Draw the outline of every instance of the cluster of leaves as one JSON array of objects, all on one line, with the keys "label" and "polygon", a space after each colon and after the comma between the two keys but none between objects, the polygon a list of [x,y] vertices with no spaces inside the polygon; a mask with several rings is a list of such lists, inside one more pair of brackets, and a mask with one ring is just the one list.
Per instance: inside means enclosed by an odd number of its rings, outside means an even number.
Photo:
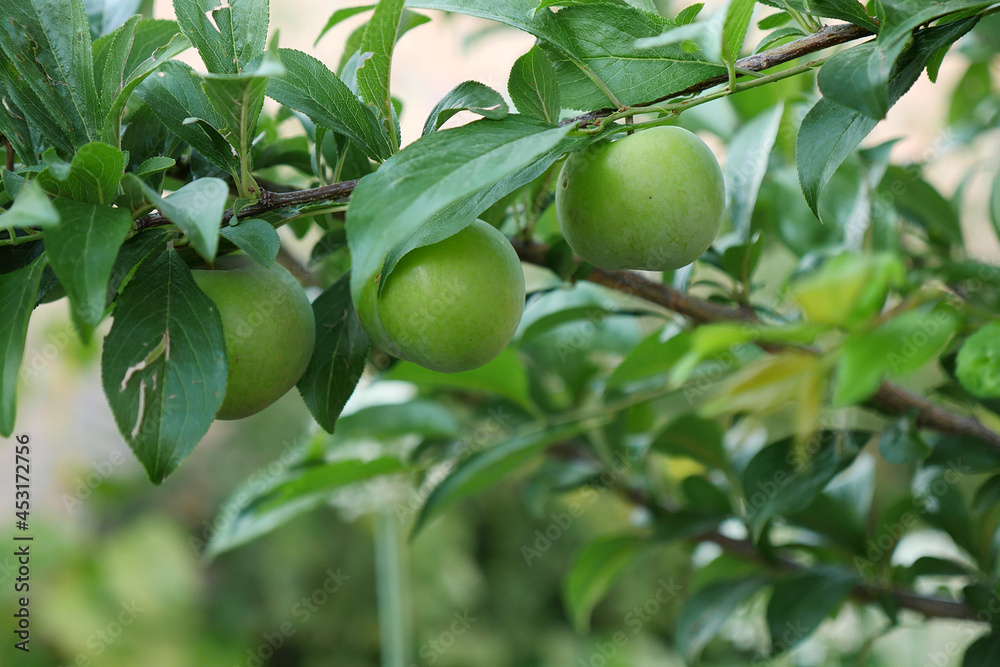
[{"label": "cluster of leaves", "polygon": [[[944,57],[997,3],[970,0],[770,1],[762,50],[815,30],[825,18],[847,21],[878,36],[836,54],[819,69],[820,99],[798,69],[760,81],[738,63],[756,2],[732,0],[701,21],[699,4],[668,20],[649,1],[391,0],[335,12],[321,34],[346,18],[370,11],[372,16],[350,37],[336,71],[305,53],[268,44],[268,3],[175,0],[176,23],[114,13],[88,16],[82,1],[20,0],[0,6],[0,130],[10,144],[0,186],[0,345],[0,434],[13,431],[16,387],[29,317],[38,304],[67,296],[77,330],[87,339],[109,314],[115,320],[104,342],[102,383],[123,436],[157,484],[176,468],[206,432],[223,398],[226,368],[220,318],[191,278],[190,267],[238,248],[268,266],[280,251],[275,226],[322,233],[310,259],[326,289],[314,300],[318,346],[298,390],[325,433],[306,442],[297,463],[236,496],[249,499],[207,546],[211,554],[235,547],[326,501],[335,490],[379,477],[412,480],[426,492],[412,514],[416,531],[459,500],[533,466],[530,483],[548,501],[596,484],[644,506],[643,524],[584,548],[565,581],[568,613],[582,627],[614,579],[638,553],[669,540],[705,540],[741,528],[758,562],[736,566],[727,554],[703,569],[682,614],[676,641],[695,660],[740,603],[770,591],[771,652],[787,652],[851,597],[880,605],[891,629],[905,600],[892,592],[926,577],[947,577],[948,613],[974,617],[996,590],[999,481],[1000,452],[975,438],[925,432],[918,414],[888,415],[870,408],[885,378],[904,377],[956,411],[973,411],[994,424],[1000,386],[993,322],[1000,272],[966,258],[957,202],[948,200],[922,177],[922,165],[891,165],[892,142],[858,151],[861,142],[925,70],[934,79]],[[559,122],[575,113],[607,109],[646,118],[632,129],[674,121],[714,133],[728,144],[729,229],[696,266],[663,277],[670,285],[729,308],[735,320],[693,328],[653,304],[580,281],[590,275],[558,236],[551,190],[560,158],[627,126]],[[405,253],[458,232],[479,216],[528,242],[545,241],[550,272],[539,278],[514,345],[483,369],[445,376],[402,362],[378,375],[418,386],[421,400],[339,415],[374,353],[352,310],[351,291],[377,277],[383,286]],[[463,82],[437,104],[420,138],[402,149],[398,113],[389,85],[395,40],[427,19],[410,9],[446,10],[494,20],[536,36],[538,44],[513,64],[507,89],[515,114],[500,93],[478,82]],[[964,46],[971,63],[953,102],[952,124],[966,140],[995,125],[1000,116],[988,70],[998,48],[992,22]],[[903,534],[921,524],[946,533],[957,555],[900,565],[892,556]],[[875,449],[904,474],[896,494],[876,495]],[[987,665],[1000,637],[991,633],[969,650],[967,665]],[[667,105],[663,101],[721,75],[729,87]],[[360,178],[348,204],[324,195],[324,185]],[[171,58],[194,45],[208,71],[203,74]],[[484,118],[450,130],[439,128],[461,110]],[[378,441],[379,455],[359,460],[350,443]],[[700,114],[699,104],[734,94],[717,103],[729,113]],[[806,630],[788,642],[784,629],[793,621]],[[261,114],[266,95],[281,107],[274,115]],[[992,195],[992,212],[1000,230],[1000,194]]]}]

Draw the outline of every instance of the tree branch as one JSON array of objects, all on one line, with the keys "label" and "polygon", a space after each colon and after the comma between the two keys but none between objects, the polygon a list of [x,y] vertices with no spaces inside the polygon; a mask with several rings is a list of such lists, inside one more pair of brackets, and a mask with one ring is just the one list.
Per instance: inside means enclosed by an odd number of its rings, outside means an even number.
[{"label": "tree branch", "polygon": [[[595,268],[585,279],[592,282],[645,299],[700,323],[726,321],[760,322],[751,310],[720,305],[701,299],[628,271],[611,271]],[[1000,453],[1000,435],[985,426],[974,417],[957,414],[893,383],[884,382],[869,402],[881,411],[895,416],[913,411],[917,412],[917,423],[920,427],[944,433],[968,436],[981,441]],[[536,242],[513,239],[512,243],[522,261],[546,267],[547,246]]]},{"label": "tree branch", "polygon": [[[975,609],[961,602],[917,594],[910,590],[865,582],[855,585],[850,594],[857,602],[872,603],[888,595],[901,608],[912,610],[931,618],[948,618],[984,622]],[[688,541],[695,543],[714,543],[733,556],[782,573],[795,573],[804,570],[806,566],[780,553],[764,554],[751,540],[730,538],[715,529],[688,537]],[[657,516],[669,516],[675,511],[655,500],[645,490],[623,484],[615,484],[614,489],[626,502],[644,507]]]},{"label": "tree branch", "polygon": [[[963,603],[945,599],[920,595],[908,590],[881,586],[868,583],[859,583],[852,590],[851,597],[860,602],[874,602],[885,596],[891,597],[899,607],[912,610],[932,618],[945,618],[976,621],[981,621],[974,609]],[[751,541],[730,538],[716,531],[710,531],[694,537],[693,541],[715,543],[725,551],[740,558],[757,562],[763,565],[776,568],[784,572],[792,573],[802,570],[804,566],[795,561],[780,555],[768,560]]]},{"label": "tree branch", "polygon": [[[240,212],[240,218],[248,218],[292,206],[303,204],[316,203],[328,200],[335,201],[348,196],[353,190],[357,184],[357,180],[350,180],[332,184],[316,188],[282,193],[261,190],[261,197],[258,203],[243,208]],[[158,213],[153,213],[136,220],[134,232],[138,233],[149,228],[171,224],[169,219]],[[234,212],[231,207],[224,212],[221,225],[225,225],[233,218]]]},{"label": "tree branch", "polygon": [[[817,32],[790,43],[737,61],[736,67],[745,71],[760,72],[810,54],[838,45],[873,35],[869,30],[852,24],[837,24],[823,27]],[[635,106],[642,107],[658,104],[670,99],[692,95],[729,81],[729,74],[722,74],[702,81],[684,90]],[[607,108],[593,111],[562,121],[559,125],[587,123],[615,113],[619,109]]]}]

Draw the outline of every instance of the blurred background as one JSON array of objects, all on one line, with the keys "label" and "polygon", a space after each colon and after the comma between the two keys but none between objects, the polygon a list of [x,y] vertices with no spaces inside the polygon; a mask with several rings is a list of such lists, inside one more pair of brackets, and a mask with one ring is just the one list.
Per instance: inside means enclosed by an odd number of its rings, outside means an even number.
[{"label": "blurred background", "polygon": [[[314,427],[296,391],[262,413],[241,422],[219,422],[177,472],[160,487],[152,486],[118,433],[100,386],[99,347],[79,343],[63,302],[41,306],[31,320],[20,389],[17,433],[30,434],[32,447],[32,652],[1,659],[0,664],[183,667],[190,665],[359,666],[380,663],[373,543],[374,520],[363,511],[371,498],[344,496],[248,545],[205,562],[201,555],[221,505],[242,482],[295,447]],[[641,560],[596,609],[590,636],[574,633],[560,600],[561,578],[576,547],[634,520],[627,507],[606,493],[593,502],[577,498],[586,510],[553,540],[538,540],[573,498],[547,503],[503,485],[449,511],[410,544],[413,615],[419,665],[457,666],[682,665],[670,646],[680,598],[657,593],[690,580],[699,566],[718,555],[709,547],[700,547],[693,561],[684,546],[666,547]],[[983,76],[969,77],[970,61],[957,49],[945,61],[937,85],[923,78],[865,143],[871,146],[895,137],[894,162],[933,161],[927,177],[950,197],[971,168],[983,171],[963,184],[981,202],[999,150],[997,137],[968,146],[955,128],[955,99],[998,104],[990,91],[1000,76],[995,58]],[[401,118],[404,142],[414,141],[434,103],[460,82],[473,78],[504,92],[510,66],[534,41],[529,35],[476,19],[425,12],[435,19],[404,36],[396,52],[391,86],[404,105]],[[850,609],[777,665],[949,665],[980,630],[959,623],[905,624],[872,647],[855,645],[865,618]],[[347,20],[312,45],[329,14],[356,1],[271,0],[271,31],[280,30],[280,45],[304,50],[335,66],[347,35],[364,19]],[[725,159],[725,137],[739,121],[732,101],[720,99],[685,118]],[[980,258],[998,264],[1000,252],[983,211],[972,206],[962,216],[971,247]],[[751,648],[763,634],[759,610],[748,609],[731,620],[722,634],[738,647]],[[367,376],[347,412],[368,404],[405,400],[412,392],[400,384],[375,383]],[[8,609],[16,568],[10,552],[0,555],[0,592]],[[708,653],[707,664],[723,666],[748,664],[723,646]],[[282,229],[287,249],[304,262],[311,244]],[[770,105],[765,94],[743,93],[740,104]],[[172,19],[169,2],[155,0],[154,15]],[[0,480],[5,503],[13,498],[11,474]],[[660,1],[667,16],[692,3]],[[623,649],[610,642],[619,630],[629,637]],[[193,49],[183,59],[202,68]],[[754,45],[761,34],[753,31],[746,44]],[[758,6],[757,19],[774,10]],[[9,634],[2,651],[10,656]],[[469,120],[460,114],[450,125]]]}]

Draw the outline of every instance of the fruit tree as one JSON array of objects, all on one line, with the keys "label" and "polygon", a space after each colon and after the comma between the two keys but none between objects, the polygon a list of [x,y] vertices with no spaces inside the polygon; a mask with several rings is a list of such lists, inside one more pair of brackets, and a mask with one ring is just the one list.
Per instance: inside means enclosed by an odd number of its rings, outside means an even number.
[{"label": "fruit tree", "polygon": [[[663,596],[672,620],[658,635],[668,654],[693,664],[919,664],[887,661],[881,642],[899,628],[957,622],[962,634],[942,663],[977,667],[1000,664],[1000,94],[1000,3],[990,0],[731,0],[703,3],[650,0],[381,0],[371,5],[335,7],[318,40],[344,20],[358,21],[338,61],[322,61],[283,39],[266,0],[173,0],[173,20],[155,19],[139,0],[4,0],[0,5],[0,128],[5,159],[0,194],[0,434],[15,433],[18,386],[32,314],[60,301],[80,339],[101,347],[101,383],[119,432],[153,484],[165,487],[215,422],[257,414],[295,388],[316,424],[281,473],[240,489],[202,551],[211,557],[253,541],[344,491],[368,493],[365,509],[375,519],[383,664],[404,667],[417,655],[406,614],[405,539],[497,487],[521,494],[525,511],[561,517],[585,497],[622,508],[617,529],[578,545],[562,570],[560,619],[581,633],[601,624],[601,606],[648,554],[668,553],[675,567]],[[420,40],[419,25],[467,14],[496,29],[528,33],[535,45],[505,65],[506,81],[456,81],[414,136],[407,136],[408,101],[394,96],[393,54],[400,39]],[[920,156],[906,150],[910,136],[886,136],[886,119],[899,101],[919,92],[927,113],[901,121],[917,135],[941,108],[948,128]],[[415,399],[345,408],[353,394],[401,383]],[[851,638],[810,663],[808,646],[825,629],[852,623]],[[552,537],[519,550],[529,567]],[[744,637],[727,629],[736,616],[755,630]]]}]

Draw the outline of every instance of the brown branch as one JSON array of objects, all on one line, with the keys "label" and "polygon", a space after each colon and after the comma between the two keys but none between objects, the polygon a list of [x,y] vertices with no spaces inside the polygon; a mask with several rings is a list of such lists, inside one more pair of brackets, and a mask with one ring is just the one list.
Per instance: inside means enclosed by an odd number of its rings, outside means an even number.
[{"label": "brown branch", "polygon": [[[727,321],[759,322],[753,311],[713,303],[650,280],[630,271],[613,271],[594,269],[585,279],[592,282],[645,299],[700,323]],[[1000,452],[1000,434],[986,427],[974,417],[957,414],[895,384],[884,381],[870,402],[882,412],[899,415],[915,411],[918,426],[938,432],[969,436],[979,440]],[[529,263],[545,266],[548,247],[542,244],[513,238],[512,243],[522,260]]]},{"label": "brown branch", "polygon": [[[929,618],[948,618],[984,622],[976,610],[962,602],[917,594],[907,589],[880,585],[875,583],[863,582],[854,586],[849,596],[859,602],[872,603],[888,596],[900,607],[920,613]],[[726,552],[743,560],[750,561],[776,572],[791,574],[805,570],[806,566],[779,552],[765,554],[751,540],[730,538],[715,529],[687,537],[688,541],[695,543],[714,543]],[[654,516],[666,517],[675,514],[675,510],[654,499],[647,491],[627,484],[614,484],[613,488],[626,502],[647,508]],[[589,452],[576,450],[576,454],[590,459]]]},{"label": "brown branch", "polygon": [[[817,32],[790,43],[738,60],[735,67],[747,71],[760,72],[822,50],[838,45],[873,35],[870,30],[851,24],[837,24],[823,27]],[[720,84],[727,83],[729,79],[728,74],[721,74],[698,83],[686,89],[636,106],[647,106],[657,104],[673,98],[689,96],[706,90]],[[605,108],[562,121],[560,125],[587,123],[615,113],[619,109]]]},{"label": "brown branch", "polygon": [[[899,607],[912,610],[932,618],[946,618],[976,621],[981,621],[977,614],[976,610],[961,602],[934,597],[920,595],[908,590],[891,587],[884,587],[869,583],[859,583],[852,590],[851,597],[860,602],[874,602],[885,596],[891,597]],[[716,531],[710,531],[694,537],[693,541],[715,543],[725,551],[742,559],[752,561],[786,572],[793,573],[805,569],[803,565],[786,557],[778,555],[770,559],[766,558],[751,541],[730,538]]]},{"label": "brown branch", "polygon": [[[356,179],[332,184],[316,188],[285,193],[279,193],[262,190],[260,202],[243,208],[240,212],[240,218],[248,218],[292,206],[303,204],[316,203],[329,200],[334,201],[347,197],[353,190],[357,184]],[[149,228],[170,224],[170,219],[158,213],[153,213],[136,220],[135,229],[137,233]],[[227,224],[235,214],[231,208],[224,212],[222,220],[223,225]]]}]

